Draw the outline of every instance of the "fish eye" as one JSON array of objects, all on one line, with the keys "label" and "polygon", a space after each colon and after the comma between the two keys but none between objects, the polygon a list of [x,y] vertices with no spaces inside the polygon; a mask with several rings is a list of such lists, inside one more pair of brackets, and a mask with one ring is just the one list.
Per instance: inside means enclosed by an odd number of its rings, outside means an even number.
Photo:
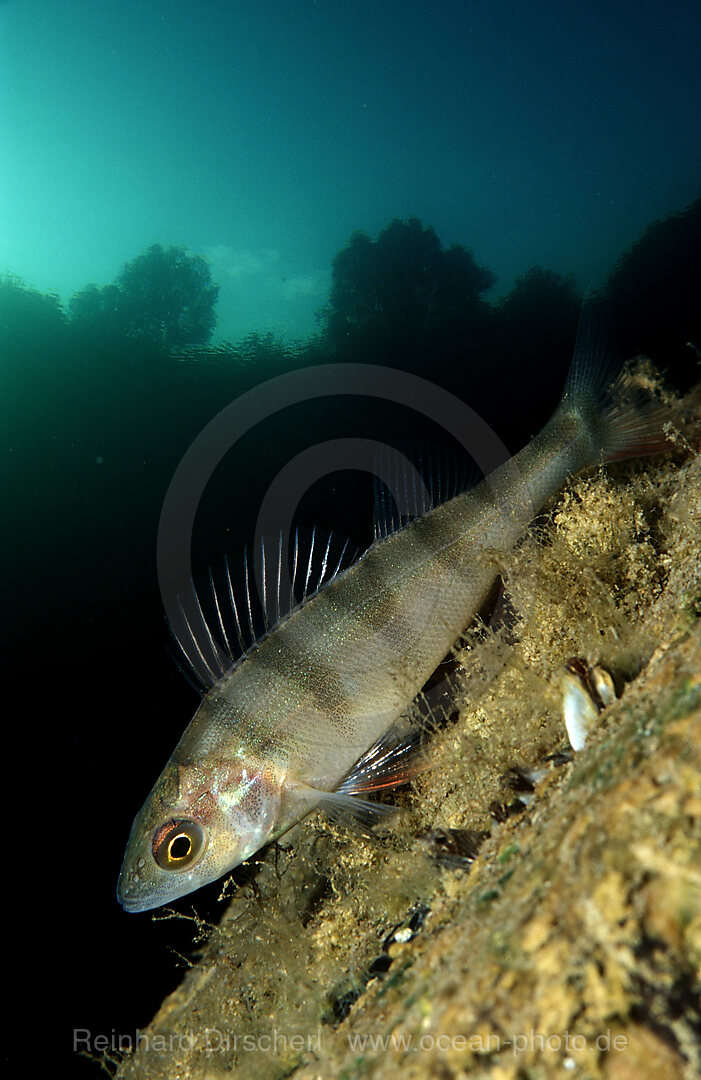
[{"label": "fish eye", "polygon": [[198,823],[188,820],[170,820],[158,828],[153,838],[152,848],[155,860],[162,869],[171,870],[184,870],[193,865],[201,856],[206,845],[206,835],[204,830]]}]

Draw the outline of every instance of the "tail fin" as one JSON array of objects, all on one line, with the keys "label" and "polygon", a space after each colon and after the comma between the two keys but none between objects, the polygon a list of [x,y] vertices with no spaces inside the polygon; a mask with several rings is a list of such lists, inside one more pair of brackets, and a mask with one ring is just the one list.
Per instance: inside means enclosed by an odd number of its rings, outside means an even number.
[{"label": "tail fin", "polygon": [[603,411],[602,418],[603,431],[602,446],[603,459],[609,462],[664,452],[671,447],[665,430],[670,418],[669,408],[661,399],[651,396],[650,392],[638,384],[628,369],[624,369],[608,391],[610,399]]},{"label": "tail fin", "polygon": [[627,367],[622,368],[614,342],[605,296],[596,292],[584,299],[580,316],[574,353],[560,408],[565,412],[576,412],[586,421],[597,456],[608,462],[657,453],[669,448],[664,426],[669,420],[669,410],[666,404],[638,382]]}]

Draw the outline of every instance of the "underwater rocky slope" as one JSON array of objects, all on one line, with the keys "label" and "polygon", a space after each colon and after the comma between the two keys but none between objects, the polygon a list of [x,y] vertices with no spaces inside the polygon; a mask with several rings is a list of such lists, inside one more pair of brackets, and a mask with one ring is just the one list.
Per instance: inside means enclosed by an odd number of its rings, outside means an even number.
[{"label": "underwater rocky slope", "polygon": [[[701,1071],[701,464],[698,454],[701,388],[675,406],[675,446],[666,458],[612,467],[576,479],[549,505],[502,571],[511,613],[499,631],[468,633],[451,681],[459,687],[449,724],[432,741],[433,766],[396,798],[403,811],[391,826],[369,839],[332,827],[314,815],[264,854],[245,885],[223,889],[230,898],[219,926],[209,929],[195,919],[192,967],[144,1032],[139,1049],[113,1065],[120,1080],[250,1077],[256,1080],[373,1077],[484,1077],[501,1080],[570,1076],[623,1080],[697,1077]],[[562,717],[562,672],[572,656],[600,664],[612,674],[619,699],[605,710],[584,751],[569,755]]]}]

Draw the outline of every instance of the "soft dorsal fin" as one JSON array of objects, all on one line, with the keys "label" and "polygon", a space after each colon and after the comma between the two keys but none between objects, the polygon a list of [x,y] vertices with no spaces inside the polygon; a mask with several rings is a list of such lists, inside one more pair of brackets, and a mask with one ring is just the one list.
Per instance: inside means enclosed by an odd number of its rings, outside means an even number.
[{"label": "soft dorsal fin", "polygon": [[375,540],[383,538],[400,529],[413,520],[471,487],[479,478],[475,467],[444,446],[438,446],[428,443],[399,448],[383,447],[375,462],[373,483],[374,487],[374,513],[373,524]]},{"label": "soft dorsal fin", "polygon": [[224,559],[223,571],[216,576],[210,569],[207,588],[198,590],[191,581],[191,594],[186,598],[178,596],[179,625],[169,627],[190,672],[205,691],[217,684],[241,658],[249,653],[293,611],[323,589],[357,557],[357,549],[349,559],[349,542],[337,543],[332,532],[321,541],[315,527],[307,546],[301,541],[299,531],[295,531],[290,560],[284,557],[284,537],[279,536],[274,557],[270,557],[268,546],[261,540],[259,557],[256,561],[244,547],[242,586],[238,601],[228,558]]}]

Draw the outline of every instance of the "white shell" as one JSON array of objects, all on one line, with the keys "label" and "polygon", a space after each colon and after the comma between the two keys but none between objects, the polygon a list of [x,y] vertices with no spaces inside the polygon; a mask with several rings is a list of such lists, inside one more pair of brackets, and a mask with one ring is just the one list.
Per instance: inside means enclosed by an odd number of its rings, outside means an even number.
[{"label": "white shell", "polygon": [[608,671],[598,665],[594,665],[589,672],[591,682],[603,705],[607,706],[613,703],[616,699],[616,695],[613,680]]},{"label": "white shell", "polygon": [[597,725],[601,710],[617,700],[612,676],[598,664],[585,668],[584,662],[577,662],[576,666],[582,668],[582,675],[568,667],[562,675],[563,697],[563,717],[571,746],[577,752],[583,749],[591,733]]},{"label": "white shell", "polygon": [[598,712],[593,700],[580,679],[572,673],[568,671],[563,674],[563,717],[571,746],[576,752],[583,749],[590,733],[598,719]]}]

